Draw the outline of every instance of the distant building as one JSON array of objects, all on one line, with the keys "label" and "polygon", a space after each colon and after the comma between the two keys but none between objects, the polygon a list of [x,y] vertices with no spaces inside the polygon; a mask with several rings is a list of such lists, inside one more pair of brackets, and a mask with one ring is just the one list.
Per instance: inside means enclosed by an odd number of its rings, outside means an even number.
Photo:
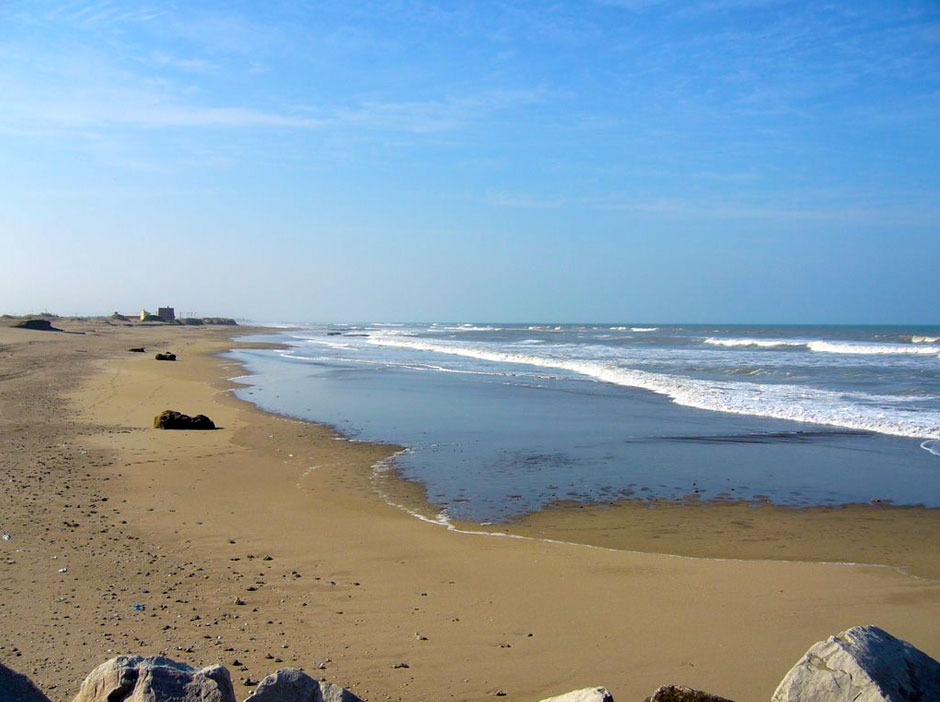
[{"label": "distant building", "polygon": [[167,322],[175,320],[175,312],[174,308],[170,307],[160,307],[158,309],[157,316],[161,318],[162,320]]}]

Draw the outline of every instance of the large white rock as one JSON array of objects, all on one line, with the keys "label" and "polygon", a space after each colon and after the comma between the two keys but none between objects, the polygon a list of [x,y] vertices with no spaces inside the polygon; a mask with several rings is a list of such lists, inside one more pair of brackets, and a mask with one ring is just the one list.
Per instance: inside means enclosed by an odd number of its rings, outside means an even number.
[{"label": "large white rock", "polygon": [[897,638],[875,626],[855,627],[814,645],[786,675],[772,697],[772,702],[926,702],[930,700],[940,700],[940,664],[910,644]]},{"label": "large white rock", "polygon": [[542,700],[541,702],[613,702],[613,698],[610,692],[606,688],[600,687],[584,688]]},{"label": "large white rock", "polygon": [[164,657],[119,656],[100,665],[86,677],[73,702],[236,702],[234,692],[228,671],[224,667],[216,665],[199,670]]},{"label": "large white rock", "polygon": [[298,668],[283,668],[264,678],[253,693],[243,702],[322,702],[322,696],[319,682]]}]

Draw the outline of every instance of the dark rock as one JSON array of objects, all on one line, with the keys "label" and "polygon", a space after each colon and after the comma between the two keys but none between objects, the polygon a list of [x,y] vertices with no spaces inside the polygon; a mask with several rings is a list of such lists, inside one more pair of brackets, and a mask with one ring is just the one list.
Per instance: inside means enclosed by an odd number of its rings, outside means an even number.
[{"label": "dark rock", "polygon": [[176,355],[168,352],[164,353],[162,352],[155,355],[155,359],[159,361],[176,361]]},{"label": "dark rock", "polygon": [[61,329],[55,328],[49,320],[43,319],[30,319],[12,325],[16,328],[20,328],[32,330],[47,331],[62,331]]},{"label": "dark rock", "polygon": [[206,430],[211,430],[216,428],[214,422],[206,416],[201,414],[192,417],[188,415],[172,410],[166,410],[154,418],[154,427],[161,429]]},{"label": "dark rock", "polygon": [[5,702],[51,702],[28,677],[13,670],[0,663],[0,698]]},{"label": "dark rock", "polygon": [[716,695],[683,686],[671,686],[662,686],[655,691],[645,702],[732,702],[726,698]]},{"label": "dark rock", "polygon": [[146,349],[144,348],[146,347],[134,347],[129,349],[130,352],[140,353],[144,353]]}]

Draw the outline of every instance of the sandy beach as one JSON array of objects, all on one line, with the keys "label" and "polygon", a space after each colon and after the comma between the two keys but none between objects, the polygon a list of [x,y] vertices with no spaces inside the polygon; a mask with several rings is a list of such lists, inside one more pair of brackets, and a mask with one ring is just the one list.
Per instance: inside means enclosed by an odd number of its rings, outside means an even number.
[{"label": "sandy beach", "polygon": [[[348,687],[366,700],[480,700],[504,693],[505,699],[536,700],[579,687],[604,684],[618,700],[641,700],[661,684],[685,684],[744,702],[769,699],[778,681],[812,643],[857,624],[875,624],[940,659],[940,510],[862,506],[809,510],[708,504],[558,508],[491,531],[526,539],[456,531],[418,520],[380,497],[372,480],[372,466],[398,448],[347,441],[327,427],[263,413],[230,394],[240,367],[215,355],[237,345],[230,340],[251,330],[219,327],[113,326],[101,321],[56,321],[65,332],[32,331],[0,326],[0,484],[2,488],[0,599],[0,661],[32,677],[53,699],[68,700],[91,668],[118,653],[164,654],[195,665],[220,662],[232,668],[239,696],[275,668],[292,665]],[[153,430],[153,417],[166,409],[210,416],[220,428],[210,433]],[[420,488],[398,484],[401,501],[420,501]],[[152,354],[163,349],[177,353],[177,362],[156,362]],[[483,531],[477,525],[459,524],[461,531]]]}]

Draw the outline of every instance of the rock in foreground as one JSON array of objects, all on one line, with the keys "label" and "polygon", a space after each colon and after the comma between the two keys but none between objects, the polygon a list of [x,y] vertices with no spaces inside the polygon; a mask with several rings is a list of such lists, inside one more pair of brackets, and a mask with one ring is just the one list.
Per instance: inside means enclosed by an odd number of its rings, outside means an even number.
[{"label": "rock in foreground", "polygon": [[363,702],[360,698],[347,689],[339,685],[327,682],[320,682],[297,668],[283,668],[263,679],[254,692],[243,702]]},{"label": "rock in foreground", "polygon": [[929,700],[940,700],[940,664],[910,644],[897,638],[875,626],[855,627],[815,644],[787,674],[773,695],[772,702],[925,702]]},{"label": "rock in foreground", "polygon": [[155,355],[155,360],[162,361],[177,361],[175,353],[165,352],[160,352]]},{"label": "rock in foreground", "polygon": [[[874,626],[852,628],[814,645],[790,671],[773,694],[772,702],[940,702],[940,664],[911,645]],[[120,656],[100,665],[85,680],[73,702],[236,702],[229,671],[216,664],[199,670],[164,657]],[[283,668],[265,678],[244,702],[364,702],[353,693],[339,685],[319,681],[297,668]],[[48,698],[26,677],[0,664],[0,702],[49,702]],[[658,689],[645,702],[731,702],[725,698],[681,686],[665,686]],[[541,702],[613,702],[613,696],[603,687],[580,689]]]},{"label": "rock in foreground", "polygon": [[0,699],[4,702],[51,702],[37,687],[29,678],[11,669],[0,663]]},{"label": "rock in foreground", "polygon": [[319,682],[299,669],[295,668],[283,668],[264,678],[257,687],[253,694],[246,698],[245,702],[322,702],[322,696]]},{"label": "rock in foreground", "polygon": [[655,691],[645,702],[732,702],[726,698],[683,686],[671,685],[669,686],[662,686]]},{"label": "rock in foreground", "polygon": [[99,665],[84,681],[73,702],[236,702],[235,696],[228,670],[218,664],[198,670],[165,657],[120,656]]},{"label": "rock in foreground", "polygon": [[359,697],[346,688],[336,683],[325,682],[321,682],[320,687],[323,702],[364,702]]},{"label": "rock in foreground", "polygon": [[161,429],[204,430],[211,430],[216,428],[214,422],[209,418],[202,414],[191,416],[172,410],[166,410],[154,418],[154,427]]}]

